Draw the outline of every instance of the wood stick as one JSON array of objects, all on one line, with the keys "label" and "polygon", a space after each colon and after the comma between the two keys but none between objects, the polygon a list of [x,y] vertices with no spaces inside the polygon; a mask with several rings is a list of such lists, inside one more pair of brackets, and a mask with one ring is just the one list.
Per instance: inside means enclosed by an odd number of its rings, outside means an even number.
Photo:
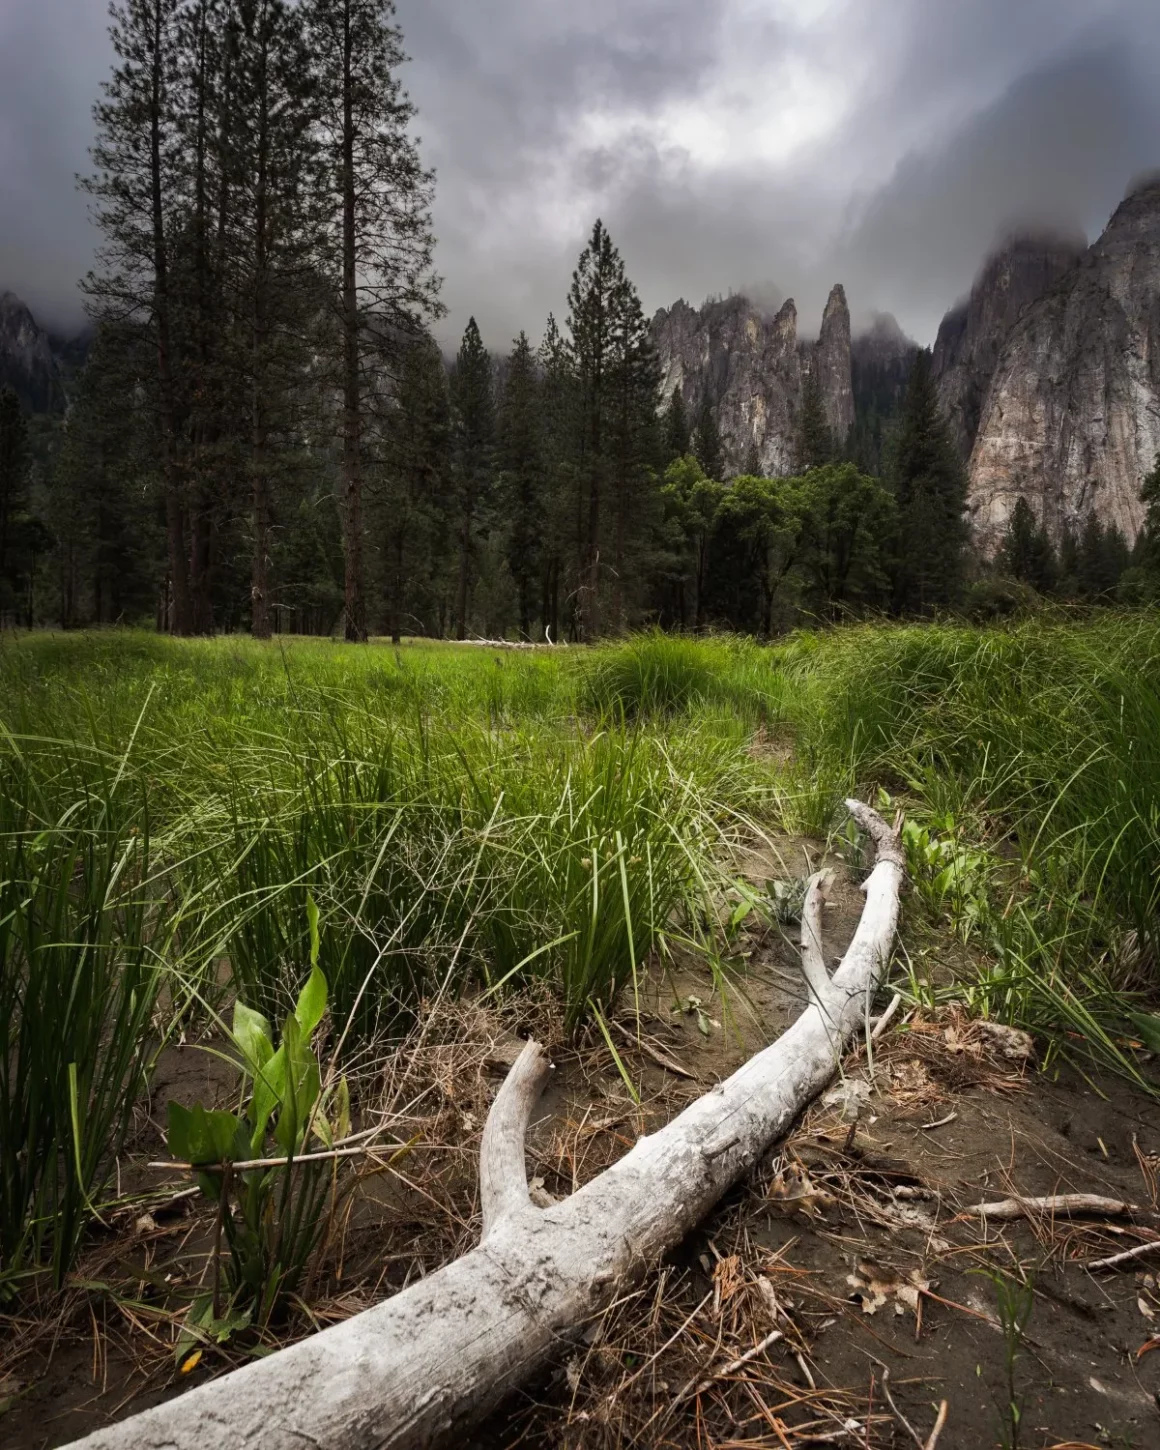
[{"label": "wood stick", "polygon": [[1085,1262],[1081,1266],[1090,1271],[1112,1268],[1124,1263],[1137,1260],[1154,1251],[1160,1251],[1160,1238],[1139,1244],[1129,1249],[1099,1260]]},{"label": "wood stick", "polygon": [[626,1040],[663,1068],[685,1079],[696,1080],[696,1075],[654,1046],[641,1036],[634,1034],[624,1025],[612,1019],[608,1025],[613,1028]]},{"label": "wood stick", "polygon": [[1018,1196],[995,1202],[978,1204],[964,1211],[973,1216],[996,1220],[1013,1220],[1038,1214],[1050,1215],[1101,1214],[1111,1216],[1126,1216],[1138,1211],[1136,1206],[1122,1201],[1091,1194],[1076,1193],[1037,1197]]},{"label": "wood stick", "polygon": [[824,1003],[830,987],[830,977],[825,965],[822,930],[822,914],[831,877],[829,871],[817,871],[808,878],[801,916],[801,964],[811,1000]]}]

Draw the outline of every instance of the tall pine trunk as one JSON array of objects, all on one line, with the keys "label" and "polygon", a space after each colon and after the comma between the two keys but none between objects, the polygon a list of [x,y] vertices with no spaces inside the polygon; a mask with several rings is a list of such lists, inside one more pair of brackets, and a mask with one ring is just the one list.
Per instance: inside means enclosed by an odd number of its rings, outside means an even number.
[{"label": "tall pine trunk", "polygon": [[268,41],[263,32],[260,78],[257,169],[255,184],[252,367],[252,430],[251,445],[253,554],[251,588],[251,632],[256,639],[269,639],[271,634],[269,611],[269,565],[271,510],[267,433],[263,392],[268,341],[267,288],[269,148]]},{"label": "tall pine trunk", "polygon": [[362,420],[360,381],[360,351],[356,232],[356,180],[354,156],[355,132],[353,108],[352,39],[350,8],[348,0],[344,7],[342,179],[343,196],[342,259],[343,396],[342,521],[345,570],[345,638],[352,642],[366,642],[368,636],[364,587],[361,448]]},{"label": "tall pine trunk", "polygon": [[167,541],[173,597],[172,628],[178,635],[188,635],[194,631],[177,442],[175,392],[173,383],[167,246],[164,215],[161,146],[161,109],[164,57],[162,51],[162,0],[154,0],[151,64],[150,135],[150,168],[154,278],[154,303],[157,337],[158,377],[158,410],[162,449]]}]

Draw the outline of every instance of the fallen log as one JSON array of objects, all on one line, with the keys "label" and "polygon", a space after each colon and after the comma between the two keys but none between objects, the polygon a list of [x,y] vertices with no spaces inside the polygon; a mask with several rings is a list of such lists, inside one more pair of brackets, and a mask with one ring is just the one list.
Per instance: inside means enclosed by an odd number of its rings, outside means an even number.
[{"label": "fallen log", "polygon": [[877,863],[863,886],[865,905],[854,937],[833,979],[783,1036],[656,1133],[642,1138],[622,1159],[568,1198],[541,1210],[529,1200],[524,1155],[525,1130],[550,1067],[539,1045],[526,1044],[490,1109],[481,1149],[482,1238],[478,1248],[374,1308],[77,1443],[91,1450],[203,1450],[206,1445],[284,1450],[373,1450],[452,1443],[561,1349],[577,1328],[608,1305],[626,1282],[641,1274],[701,1220],[727,1189],[752,1168],[834,1075],[843,1049],[866,1019],[870,999],[886,966],[897,923],[904,860],[897,833],[864,804],[849,800],[847,808],[875,843]]}]

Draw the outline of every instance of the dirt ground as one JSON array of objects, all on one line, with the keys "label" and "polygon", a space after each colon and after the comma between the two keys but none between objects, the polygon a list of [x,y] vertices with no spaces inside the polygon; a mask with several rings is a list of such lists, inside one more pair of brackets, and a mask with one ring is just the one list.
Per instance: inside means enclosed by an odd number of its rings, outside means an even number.
[{"label": "dirt ground", "polygon": [[[840,1079],[770,1155],[665,1262],[577,1335],[542,1382],[513,1397],[473,1438],[479,1450],[536,1447],[927,1446],[931,1448],[1160,1447],[1160,1117],[1155,1104],[1115,1080],[1089,1080],[1073,1070],[1043,1072],[1023,1055],[1024,1044],[954,1012],[909,1013],[903,1007],[877,1041],[847,1057]],[[637,1015],[625,1001],[612,1039],[641,1102],[636,1104],[607,1045],[595,1029],[565,1048],[549,1004],[529,997],[497,1011],[467,1004],[435,1014],[360,1087],[393,1136],[419,1134],[422,1141],[401,1166],[368,1163],[310,1295],[314,1328],[356,1312],[471,1246],[478,1230],[475,1155],[488,1103],[529,1031],[552,1043],[555,1071],[529,1139],[528,1163],[535,1194],[567,1195],[777,1035],[804,1006],[793,923],[752,923],[743,932],[724,996],[705,967],[684,962],[648,981]],[[182,1298],[206,1271],[207,1214],[174,1176],[140,1167],[164,1153],[160,1127],[166,1098],[225,1100],[230,1070],[192,1044],[167,1051],[121,1183],[128,1204],[110,1219],[62,1299],[0,1317],[0,1443],[8,1450],[44,1450],[153,1403],[244,1360],[245,1345],[207,1354],[191,1375],[178,1375],[173,1349]],[[1010,1222],[970,1213],[979,1202],[1083,1192],[1119,1201],[1124,1209],[1076,1216],[1027,1206]],[[754,883],[800,875],[820,862],[809,842],[778,842],[737,863]],[[827,955],[841,956],[861,910],[854,878],[838,861],[825,923]],[[1158,1249],[1105,1271],[1084,1266],[1153,1239]],[[311,1332],[303,1314],[283,1334]]]}]

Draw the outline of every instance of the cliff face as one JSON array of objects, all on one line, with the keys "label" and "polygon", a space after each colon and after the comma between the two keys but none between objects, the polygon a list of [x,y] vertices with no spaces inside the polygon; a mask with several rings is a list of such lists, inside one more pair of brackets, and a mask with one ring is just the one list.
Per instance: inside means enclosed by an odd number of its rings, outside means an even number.
[{"label": "cliff face", "polygon": [[1002,347],[1022,312],[1044,294],[1084,254],[1083,240],[1049,235],[1017,234],[985,261],[967,300],[948,313],[941,324],[932,355],[932,369],[954,440],[964,460],[968,459],[978,431],[981,414]]},{"label": "cliff face", "polygon": [[1066,525],[1078,528],[1091,512],[1132,539],[1144,521],[1138,491],[1160,448],[1160,178],[1140,187],[1121,204],[1100,239],[1019,317],[1002,345],[983,407],[970,461],[970,507],[979,544],[987,552],[995,548],[1017,499],[1024,495],[1056,539]]},{"label": "cliff face", "polygon": [[796,433],[805,372],[817,367],[829,424],[843,443],[854,420],[849,312],[841,285],[831,291],[817,343],[798,343],[796,305],[789,299],[772,318],[756,309],[742,295],[711,302],[696,310],[682,300],[655,315],[651,328],[662,367],[664,399],[679,387],[689,416],[695,419],[706,391],[712,400],[730,474],[742,471],[755,455],[763,475],[776,476],[793,472]]},{"label": "cliff face", "polygon": [[27,306],[11,292],[0,292],[0,388],[11,387],[30,411],[46,411],[60,404],[61,394],[59,368],[49,336],[37,323]]},{"label": "cliff face", "polygon": [[884,445],[888,426],[900,410],[918,345],[903,332],[891,314],[876,314],[867,330],[854,337],[851,352],[854,413],[853,457],[860,467],[873,474],[880,474],[884,465]]}]

